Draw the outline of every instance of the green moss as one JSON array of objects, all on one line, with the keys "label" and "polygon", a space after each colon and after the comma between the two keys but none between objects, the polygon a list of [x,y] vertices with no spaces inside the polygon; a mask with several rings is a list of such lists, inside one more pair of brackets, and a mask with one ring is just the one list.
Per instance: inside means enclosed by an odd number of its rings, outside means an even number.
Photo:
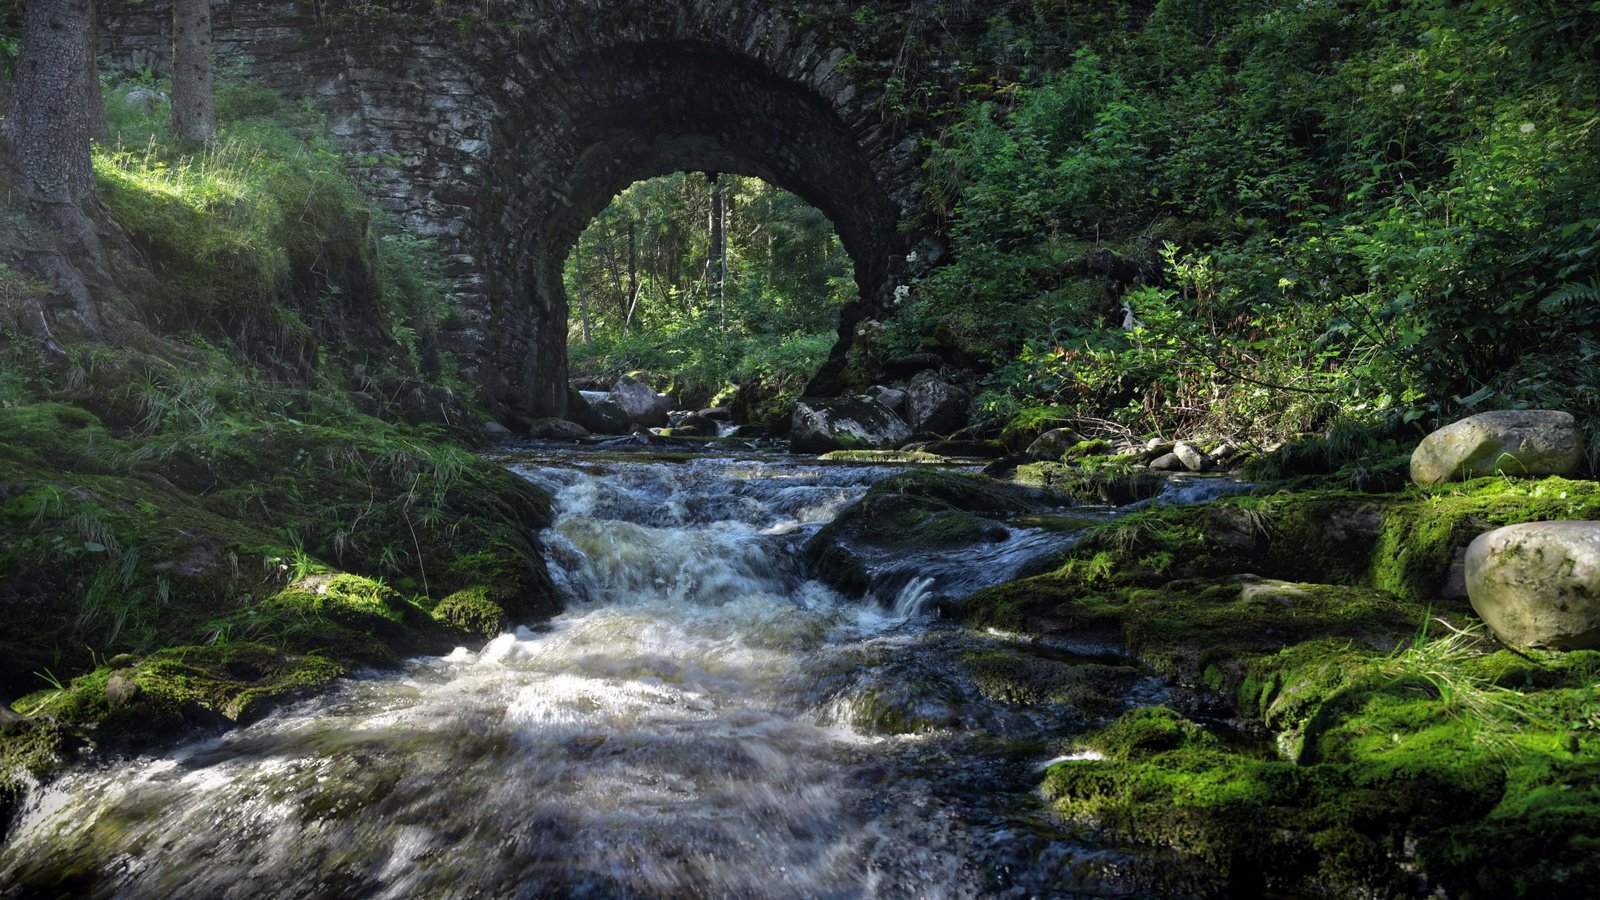
[{"label": "green moss", "polygon": [[850,708],[850,723],[854,728],[867,733],[901,735],[925,733],[952,727],[958,722],[959,700],[940,686],[914,682],[907,682],[866,691],[851,701]]},{"label": "green moss", "polygon": [[464,633],[479,637],[491,638],[501,633],[507,628],[509,621],[504,609],[488,597],[487,592],[480,587],[456,592],[443,599],[431,612],[434,619]]},{"label": "green moss", "polygon": [[52,728],[89,730],[97,742],[117,744],[166,736],[192,724],[222,721],[241,722],[257,717],[274,703],[324,686],[347,671],[345,666],[323,657],[284,653],[260,643],[241,642],[202,646],[173,647],[154,652],[129,667],[116,670],[103,666],[74,679],[63,689],[38,692],[23,698],[14,705],[24,715],[49,720]]},{"label": "green moss", "polygon": [[961,654],[960,661],[967,674],[986,698],[1009,705],[1028,706],[1045,704],[1069,706],[1084,716],[1097,718],[1114,715],[1122,710],[1124,697],[1131,685],[1142,674],[1135,668],[1080,660],[1061,660],[1020,647],[995,647]]},{"label": "green moss", "polygon": [[932,453],[915,451],[859,450],[839,450],[820,455],[819,459],[830,462],[848,462],[886,465],[891,464],[948,464],[952,461],[943,456]]},{"label": "green moss", "polygon": [[1055,428],[1064,427],[1076,419],[1077,412],[1069,407],[1054,406],[1025,409],[1013,416],[1001,430],[1000,444],[1010,452],[1016,453],[1024,451],[1042,434]]},{"label": "green moss", "polygon": [[1494,528],[1519,522],[1600,518],[1600,483],[1552,477],[1536,482],[1491,478],[1426,490],[1412,490],[1407,501],[1388,504],[1370,563],[1370,576],[1374,584],[1403,597],[1420,598],[1436,595],[1455,554],[1479,534]]},{"label": "green moss", "polygon": [[1068,449],[1064,455],[1064,459],[1075,460],[1097,456],[1108,456],[1113,448],[1109,441],[1102,439],[1092,439],[1078,442]]},{"label": "green moss", "polygon": [[1135,710],[1081,742],[1106,757],[1059,763],[1046,775],[1045,792],[1068,819],[1195,854],[1228,873],[1242,892],[1405,894],[1412,886],[1407,866],[1419,866],[1453,895],[1581,897],[1600,866],[1592,851],[1600,832],[1600,751],[1586,737],[1600,732],[1600,718],[1592,713],[1600,653],[1572,659],[1546,654],[1516,662],[1510,653],[1483,654],[1468,639],[1452,635],[1382,654],[1335,640],[1303,641],[1274,654],[1240,654],[1233,660],[1245,674],[1234,682],[1238,708],[1273,729],[1287,760],[1227,746],[1170,709]]},{"label": "green moss", "polygon": [[111,437],[97,416],[79,407],[58,403],[37,403],[0,408],[0,443],[17,462],[65,471],[99,471],[121,458],[124,444]]},{"label": "green moss", "polygon": [[1049,490],[1067,496],[1080,503],[1095,504],[1124,505],[1153,497],[1159,493],[1163,482],[1161,477],[1122,456],[1096,459],[1083,459],[1078,464],[1045,461],[1026,464],[1018,467],[1012,477],[1017,483]]},{"label": "green moss", "polygon": [[902,473],[875,484],[860,501],[848,507],[807,542],[805,553],[814,571],[830,584],[844,591],[858,591],[864,589],[867,571],[857,551],[865,548],[902,553],[946,549],[1005,539],[1010,532],[993,517],[1016,515],[1030,508],[1029,500],[1013,487],[982,477],[923,469]]}]

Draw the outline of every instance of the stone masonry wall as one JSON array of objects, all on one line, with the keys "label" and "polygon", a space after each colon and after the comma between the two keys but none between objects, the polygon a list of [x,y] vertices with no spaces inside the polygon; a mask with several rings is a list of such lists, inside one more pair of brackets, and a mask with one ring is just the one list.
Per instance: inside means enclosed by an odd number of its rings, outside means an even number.
[{"label": "stone masonry wall", "polygon": [[[636,180],[682,169],[754,174],[794,191],[831,216],[855,262],[864,302],[843,314],[841,347],[847,344],[858,322],[888,301],[903,264],[905,240],[898,225],[916,203],[917,137],[887,128],[841,67],[847,51],[800,31],[769,4],[740,0],[524,0],[496,7],[492,17],[466,2],[462,17],[398,21],[327,0],[213,0],[218,65],[237,68],[290,97],[310,97],[330,115],[329,130],[352,156],[380,161],[355,171],[367,191],[411,228],[435,238],[447,256],[452,313],[445,346],[479,377],[505,419],[514,423],[565,411],[567,304],[558,271],[574,239],[617,191]],[[170,0],[135,5],[103,2],[102,53],[130,68],[163,71],[170,54]]]}]

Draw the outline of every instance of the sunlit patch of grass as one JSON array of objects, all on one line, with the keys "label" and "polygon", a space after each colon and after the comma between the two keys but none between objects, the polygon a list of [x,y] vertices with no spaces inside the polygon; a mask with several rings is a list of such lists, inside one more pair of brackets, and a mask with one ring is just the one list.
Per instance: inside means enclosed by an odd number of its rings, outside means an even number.
[{"label": "sunlit patch of grass", "polygon": [[[1463,724],[1475,743],[1502,757],[1517,752],[1516,737],[1530,727],[1549,729],[1550,725],[1527,702],[1523,693],[1494,683],[1473,668],[1472,663],[1498,649],[1484,633],[1481,623],[1461,628],[1437,618],[1425,623],[1412,643],[1375,664],[1378,674],[1395,682],[1412,684],[1429,696],[1437,699],[1446,713]],[[1431,638],[1429,633],[1434,622],[1446,632],[1442,637]]]}]

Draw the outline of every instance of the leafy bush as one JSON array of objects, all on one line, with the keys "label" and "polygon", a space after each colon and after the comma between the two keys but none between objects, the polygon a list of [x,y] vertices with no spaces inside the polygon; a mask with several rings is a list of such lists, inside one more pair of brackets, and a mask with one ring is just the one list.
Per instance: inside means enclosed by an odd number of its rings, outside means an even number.
[{"label": "leafy bush", "polygon": [[920,278],[891,324],[891,345],[952,344],[987,361],[992,373],[985,402],[998,419],[1019,408],[1062,403],[1144,430],[1220,430],[1271,437],[1402,411],[1412,418],[1443,416],[1473,406],[1561,403],[1592,416],[1600,409],[1579,386],[1559,383],[1561,366],[1532,361],[1592,356],[1600,328],[1600,120],[1595,117],[1595,14],[1576,7],[1451,3],[1423,0],[1379,8],[1353,3],[1208,5],[1162,0],[1139,30],[1103,34],[1056,75],[971,106],[931,153],[926,181],[931,207],[950,221],[954,262]]}]

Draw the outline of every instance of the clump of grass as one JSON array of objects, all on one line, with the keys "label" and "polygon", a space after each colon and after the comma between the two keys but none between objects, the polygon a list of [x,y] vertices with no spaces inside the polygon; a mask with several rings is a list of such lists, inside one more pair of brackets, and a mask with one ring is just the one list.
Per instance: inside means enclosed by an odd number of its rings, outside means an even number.
[{"label": "clump of grass", "polygon": [[[1394,684],[1412,685],[1440,703],[1443,710],[1466,728],[1476,744],[1503,758],[1518,752],[1515,738],[1529,727],[1547,728],[1551,726],[1529,706],[1523,693],[1497,684],[1479,673],[1471,664],[1496,650],[1479,623],[1459,628],[1438,617],[1425,621],[1410,645],[1400,648],[1375,664],[1376,673]],[[1434,624],[1446,631],[1441,637],[1429,637]]]}]

